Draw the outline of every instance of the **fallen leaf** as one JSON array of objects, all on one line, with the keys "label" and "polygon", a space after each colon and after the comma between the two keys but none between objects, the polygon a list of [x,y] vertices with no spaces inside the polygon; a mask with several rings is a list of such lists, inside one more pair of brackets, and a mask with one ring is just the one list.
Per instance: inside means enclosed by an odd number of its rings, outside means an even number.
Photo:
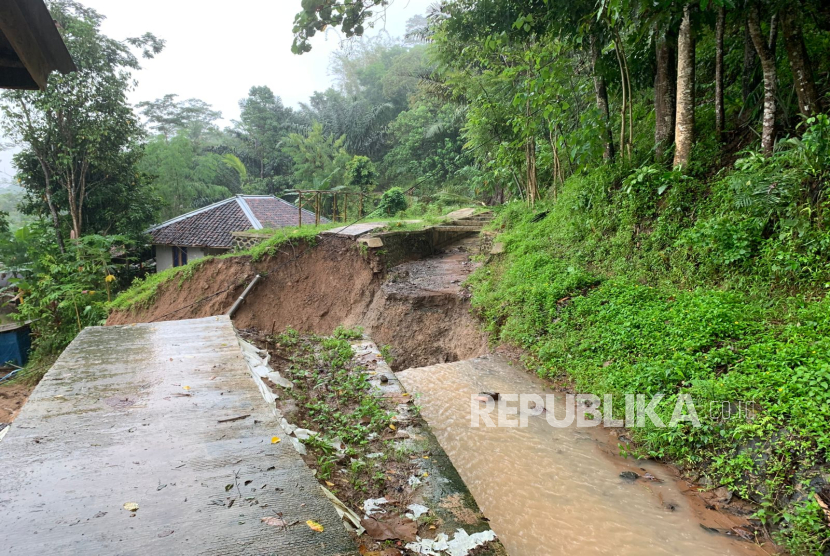
[{"label": "fallen leaf", "polygon": [[306,523],[308,527],[314,531],[318,532],[322,532],[324,531],[324,527],[320,524],[316,522],[311,520],[307,520]]},{"label": "fallen leaf", "polygon": [[391,540],[398,539],[409,542],[414,541],[417,531],[417,526],[416,522],[409,519],[395,516],[387,516],[380,520],[373,517],[368,517],[361,520],[361,524],[366,530],[370,537],[376,540]]},{"label": "fallen leaf", "polygon": [[391,430],[395,431],[396,429],[396,428],[394,424],[390,424],[389,427]]},{"label": "fallen leaf", "polygon": [[271,438],[271,442],[272,444],[276,444],[280,442],[282,440],[278,437],[275,436]]},{"label": "fallen leaf", "polygon": [[138,504],[134,502],[128,502],[123,505],[124,509],[132,512],[136,512],[139,508]]},{"label": "fallen leaf", "polygon": [[329,481],[325,481],[325,484],[330,487],[334,487],[335,485],[335,484]]},{"label": "fallen leaf", "polygon": [[171,535],[175,532],[173,530],[169,530],[167,531],[161,532],[157,534],[158,539],[159,538],[163,538]]},{"label": "fallen leaf", "polygon": [[286,527],[287,525],[285,521],[281,517],[272,516],[270,517],[265,517],[261,518],[261,522],[271,526],[280,527]]},{"label": "fallen leaf", "polygon": [[183,386],[182,388],[185,390],[189,390],[191,389],[190,386]]}]

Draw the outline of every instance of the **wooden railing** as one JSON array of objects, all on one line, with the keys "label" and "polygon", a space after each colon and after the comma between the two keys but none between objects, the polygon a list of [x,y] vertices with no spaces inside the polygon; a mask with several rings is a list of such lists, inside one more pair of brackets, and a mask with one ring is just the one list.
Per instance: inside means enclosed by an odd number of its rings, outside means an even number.
[{"label": "wooden railing", "polygon": [[361,192],[352,192],[340,190],[305,190],[295,189],[293,190],[287,190],[286,193],[298,195],[297,203],[298,211],[299,225],[302,225],[303,216],[302,213],[304,206],[304,198],[310,202],[313,201],[313,211],[315,215],[315,227],[320,224],[321,213],[324,208],[324,203],[325,196],[331,196],[331,221],[336,222],[341,221],[345,223],[348,219],[349,197],[358,198],[357,209],[357,219],[364,217],[364,212],[366,200],[372,200],[375,196]]}]

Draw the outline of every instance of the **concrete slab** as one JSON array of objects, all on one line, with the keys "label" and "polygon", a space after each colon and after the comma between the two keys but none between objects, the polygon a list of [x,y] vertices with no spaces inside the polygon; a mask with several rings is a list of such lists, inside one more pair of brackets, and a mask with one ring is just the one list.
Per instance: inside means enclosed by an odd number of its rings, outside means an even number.
[{"label": "concrete slab", "polygon": [[[341,522],[258,391],[245,364],[230,321],[223,317],[85,329],[70,345],[40,383],[0,445],[0,467],[5,475],[0,482],[0,554],[210,554],[351,555],[357,553]],[[286,529],[267,525],[260,520],[280,513],[287,523],[300,522]],[[322,533],[313,532],[306,524],[311,519],[325,526]],[[136,513],[123,508],[128,502],[139,504]],[[274,436],[283,440],[272,444]]]},{"label": "concrete slab", "polygon": [[326,230],[321,233],[326,234],[331,234],[350,237],[358,237],[369,232],[385,227],[388,224],[385,222],[369,222],[365,223],[359,223]]},{"label": "concrete slab", "polygon": [[455,220],[465,218],[469,218],[475,214],[475,208],[464,208],[449,213],[443,217],[447,220]]},{"label": "concrete slab", "polygon": [[379,248],[384,246],[383,242],[381,238],[376,236],[372,236],[370,237],[363,237],[358,239],[358,242],[364,244],[370,248]]}]

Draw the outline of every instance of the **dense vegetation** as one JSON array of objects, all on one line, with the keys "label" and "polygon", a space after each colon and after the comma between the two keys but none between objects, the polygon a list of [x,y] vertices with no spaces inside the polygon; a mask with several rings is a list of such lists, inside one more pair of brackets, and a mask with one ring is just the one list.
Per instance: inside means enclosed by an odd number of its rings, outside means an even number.
[{"label": "dense vegetation", "polygon": [[[677,461],[761,505],[758,515],[794,553],[821,554],[830,540],[816,493],[826,491],[828,436],[830,238],[827,193],[830,170],[830,5],[819,0],[760,0],[685,2],[622,0],[444,0],[411,22],[404,39],[355,39],[331,61],[335,85],[298,107],[285,107],[277,91],[255,85],[240,102],[240,117],[224,130],[217,125],[220,115],[205,101],[168,96],[132,107],[125,100],[140,56],[162,55],[163,42],[150,34],[120,42],[100,34],[100,15],[70,0],[49,3],[81,71],[51,78],[48,91],[3,93],[3,129],[24,147],[15,159],[19,183],[27,191],[22,211],[38,221],[0,238],[3,264],[23,274],[24,317],[35,318],[42,348],[57,352],[80,327],[100,321],[110,289],[128,284],[138,267],[129,260],[147,225],[240,192],[285,195],[296,188],[376,193],[381,212],[391,216],[415,196],[410,211],[439,210],[442,203],[485,203],[498,207],[506,251],[473,277],[474,304],[495,338],[524,346],[540,373],[594,393],[691,394],[700,401],[747,402],[750,417],[724,418],[702,411],[705,426],[699,429],[647,429],[635,431],[636,451]],[[308,52],[314,35],[330,25],[359,38],[388,1],[303,0],[296,18],[294,52]],[[159,277],[140,283],[125,300],[146,300]]]},{"label": "dense vegetation", "polygon": [[[830,121],[827,117],[829,13],[827,3],[814,1],[676,2],[602,1],[598,2],[448,0],[435,5],[419,34],[427,40],[434,67],[421,89],[458,109],[466,155],[477,169],[468,182],[482,199],[506,203],[499,211],[504,252],[472,277],[473,303],[495,339],[523,346],[539,373],[585,392],[663,394],[662,414],[670,415],[677,396],[691,393],[704,420],[701,428],[631,430],[637,444],[625,449],[674,461],[760,505],[758,516],[793,553],[823,554],[830,539],[819,493],[827,496],[830,401],[830,313],[826,293],[830,283],[830,240],[827,189],[830,172]],[[295,52],[308,51],[311,37],[329,23],[359,36],[384,0],[367,0],[333,6],[323,1],[305,2],[295,22]],[[743,412],[732,416],[721,414],[722,401]]]}]

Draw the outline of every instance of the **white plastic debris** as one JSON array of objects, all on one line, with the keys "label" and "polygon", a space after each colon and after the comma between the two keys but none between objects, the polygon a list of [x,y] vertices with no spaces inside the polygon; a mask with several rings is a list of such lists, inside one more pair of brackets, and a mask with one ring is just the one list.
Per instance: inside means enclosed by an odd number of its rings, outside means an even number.
[{"label": "white plastic debris", "polygon": [[301,455],[307,455],[307,450],[304,444],[294,437],[289,437],[290,441],[297,452]]},{"label": "white plastic debris", "polygon": [[260,377],[267,377],[272,370],[268,367],[261,364],[257,364],[251,365],[249,364],[251,371]]},{"label": "white plastic debris", "polygon": [[306,440],[312,436],[315,436],[319,434],[317,432],[302,428],[297,428],[293,431],[293,435],[298,439],[302,441],[302,440]]},{"label": "white plastic debris", "polygon": [[377,452],[375,453],[371,453],[366,455],[365,457],[369,459],[374,459],[382,457],[384,454],[381,452]]},{"label": "white plastic debris", "polygon": [[434,540],[426,539],[422,539],[416,536],[416,542],[405,544],[407,549],[420,555],[429,556],[466,556],[474,549],[496,539],[496,534],[491,530],[489,530],[469,535],[462,529],[458,529],[453,539],[449,540],[448,536],[443,533],[438,534]]},{"label": "white plastic debris", "polygon": [[429,512],[429,508],[425,506],[418,504],[411,504],[406,508],[411,511],[404,515],[410,519],[415,520],[421,516]]},{"label": "white plastic debris", "polygon": [[381,509],[380,506],[389,502],[385,497],[381,497],[383,498],[369,499],[365,500],[363,504],[364,513],[367,518],[375,514],[380,513],[385,513],[385,510]]},{"label": "white plastic debris", "polygon": [[361,525],[359,516],[349,508],[332,493],[327,489],[321,485],[320,486],[326,497],[331,501],[335,508],[335,509],[343,521],[345,527],[348,532],[354,532],[357,536],[362,535],[365,530]]},{"label": "white plastic debris", "polygon": [[280,420],[280,425],[286,433],[287,434],[292,434],[298,427],[289,423],[283,416]]},{"label": "white plastic debris", "polygon": [[266,377],[274,383],[284,388],[293,388],[293,383],[284,377],[282,377],[278,372],[271,370],[269,366],[269,371]]},{"label": "white plastic debris", "polygon": [[419,478],[415,476],[411,476],[408,480],[409,487],[416,488],[422,484],[422,482]]}]

